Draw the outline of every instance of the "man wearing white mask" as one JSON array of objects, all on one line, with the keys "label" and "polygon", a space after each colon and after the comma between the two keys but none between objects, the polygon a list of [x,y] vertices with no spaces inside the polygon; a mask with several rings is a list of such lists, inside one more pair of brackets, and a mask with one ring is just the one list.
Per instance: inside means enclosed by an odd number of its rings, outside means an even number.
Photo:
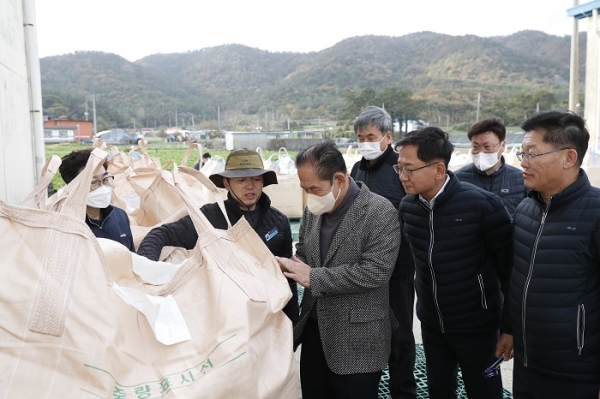
[{"label": "man wearing white mask", "polygon": [[454,173],[459,180],[473,184],[500,197],[504,205],[512,216],[517,205],[526,197],[527,193],[524,183],[522,170],[506,164],[502,155],[506,148],[505,136],[507,131],[501,120],[496,118],[489,118],[476,123],[468,130],[468,137],[471,143],[473,158],[473,163],[465,166]]},{"label": "man wearing white mask", "polygon": [[[412,330],[414,309],[414,262],[410,248],[407,242],[403,239],[389,285],[390,297],[390,306],[399,325],[392,333],[392,350],[389,360],[390,381],[389,386],[391,399],[416,399],[417,395],[414,373],[415,355],[415,342]],[[394,169],[398,159],[398,153],[392,150],[392,119],[384,109],[368,105],[355,120],[354,129],[357,138],[359,150],[364,157],[352,166],[351,176],[354,180],[364,182],[370,190],[388,199],[397,210],[402,199],[406,194]]]},{"label": "man wearing white mask", "polygon": [[376,399],[382,370],[386,367],[391,345],[392,318],[389,308],[388,283],[394,267],[400,243],[400,229],[397,211],[388,200],[370,191],[367,186],[348,177],[344,159],[333,142],[325,142],[308,148],[298,154],[296,164],[301,186],[307,194],[307,205],[303,214],[295,256],[291,259],[277,257],[285,276],[294,280],[305,288],[299,321],[294,328],[294,346],[302,345],[300,372],[303,399],[330,398],[361,399]]},{"label": "man wearing white mask", "polygon": [[[119,208],[110,205],[112,193],[112,184],[114,177],[108,175],[106,162],[100,168],[97,173],[92,179],[87,200],[86,217],[86,223],[90,228],[96,237],[110,239],[119,242],[127,247],[131,251],[135,251],[129,220],[126,212]],[[73,152],[63,157],[59,171],[66,184],[69,184],[85,167],[90,156],[92,148]]]}]

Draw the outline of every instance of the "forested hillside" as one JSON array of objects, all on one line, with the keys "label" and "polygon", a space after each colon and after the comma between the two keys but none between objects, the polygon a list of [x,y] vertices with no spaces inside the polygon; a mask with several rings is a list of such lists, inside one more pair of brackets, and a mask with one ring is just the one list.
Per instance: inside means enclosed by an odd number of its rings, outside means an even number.
[{"label": "forested hillside", "polygon": [[[240,45],[226,45],[184,53],[152,55],[132,63],[114,54],[86,52],[43,58],[41,62],[44,111],[52,117],[83,117],[86,101],[96,94],[99,121],[107,126],[150,126],[175,124],[175,118],[189,124],[193,115],[197,123],[214,123],[219,108],[224,128],[246,128],[272,120],[276,129],[285,120],[299,121],[313,118],[348,119],[348,102],[374,101],[394,93],[410,98],[400,107],[411,108],[410,117],[454,124],[471,120],[475,114],[477,95],[481,94],[481,115],[498,115],[511,123],[537,108],[565,107],[568,91],[570,38],[553,36],[534,31],[525,31],[503,37],[452,36],[428,32],[421,32],[399,37],[367,36],[348,38],[325,50],[311,53],[274,53]],[[580,35],[580,79],[584,79],[585,37]]]}]

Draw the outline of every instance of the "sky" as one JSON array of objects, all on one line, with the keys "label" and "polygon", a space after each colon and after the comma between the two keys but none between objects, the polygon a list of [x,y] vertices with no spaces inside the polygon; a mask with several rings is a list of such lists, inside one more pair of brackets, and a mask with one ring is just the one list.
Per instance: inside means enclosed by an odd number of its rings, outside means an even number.
[{"label": "sky", "polygon": [[[573,21],[567,17],[567,9],[572,8],[575,0],[316,0],[38,0],[35,4],[39,57],[65,54],[77,51],[100,51],[118,54],[131,62],[152,54],[186,52],[226,44],[241,44],[273,52],[304,52],[319,51],[332,46],[346,38],[367,35],[402,36],[413,32],[430,31],[452,35],[503,36],[524,30],[537,30],[559,36],[572,35]],[[579,31],[587,29],[587,22],[580,22]]]}]

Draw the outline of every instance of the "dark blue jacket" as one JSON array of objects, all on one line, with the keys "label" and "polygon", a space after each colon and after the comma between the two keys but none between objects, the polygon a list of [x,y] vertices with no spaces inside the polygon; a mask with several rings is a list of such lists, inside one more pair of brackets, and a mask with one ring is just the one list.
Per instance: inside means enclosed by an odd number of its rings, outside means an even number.
[{"label": "dark blue jacket", "polygon": [[493,331],[501,327],[503,332],[511,333],[507,314],[503,315],[503,291],[506,296],[512,263],[511,218],[498,196],[470,184],[459,181],[452,172],[448,172],[450,178],[443,192],[437,195],[432,210],[415,195],[406,195],[400,204],[400,219],[415,258],[416,272],[415,286],[417,294],[417,315],[425,327],[446,333],[481,333]]},{"label": "dark blue jacket", "polygon": [[600,189],[591,186],[586,173],[581,170],[577,181],[560,193],[554,195],[546,205],[535,190],[517,207],[514,219],[514,267],[511,279],[509,303],[514,336],[515,360],[523,363],[527,368],[549,376],[572,380],[600,382]]},{"label": "dark blue jacket", "polygon": [[102,221],[93,220],[86,215],[86,223],[90,228],[96,237],[110,239],[121,243],[129,249],[130,251],[135,252],[135,248],[129,220],[126,212],[119,208],[109,205],[107,208],[101,209]]},{"label": "dark blue jacket", "polygon": [[523,175],[523,171],[510,165],[505,164],[504,156],[501,159],[502,166],[490,175],[483,171],[478,170],[473,163],[464,166],[456,171],[455,174],[459,180],[470,183],[487,191],[494,193],[500,197],[512,217],[517,206],[527,195],[527,190],[524,185]]},{"label": "dark blue jacket", "polygon": [[[397,174],[392,167],[397,164],[399,155],[389,145],[385,152],[372,163],[364,158],[363,158],[352,167],[351,176],[355,181],[361,181],[373,192],[382,196],[391,202],[397,210],[401,200],[406,194]],[[404,237],[402,237],[401,243],[392,278],[402,276],[413,276],[415,271],[414,260],[410,248]]]}]

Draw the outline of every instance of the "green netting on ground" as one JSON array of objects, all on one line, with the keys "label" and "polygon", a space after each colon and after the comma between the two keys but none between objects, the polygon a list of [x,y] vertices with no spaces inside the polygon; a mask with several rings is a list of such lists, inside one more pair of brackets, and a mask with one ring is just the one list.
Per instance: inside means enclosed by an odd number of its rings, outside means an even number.
[{"label": "green netting on ground", "polygon": [[[417,387],[417,399],[429,399],[428,392],[426,372],[426,362],[422,344],[416,344],[416,359],[414,371]],[[388,398],[390,394],[388,386],[389,382],[389,372],[387,367],[383,372],[379,388],[379,399],[384,399]],[[457,399],[467,399],[467,397],[463,382],[459,371],[457,394]],[[512,399],[513,397],[511,393],[505,389],[504,392],[504,399]]]},{"label": "green netting on ground", "polygon": [[[426,362],[422,344],[416,344],[416,358],[414,371],[417,387],[417,399],[429,399],[428,392],[426,372]],[[389,384],[389,372],[387,367],[383,372],[379,388],[379,399],[386,399],[390,394],[388,386]],[[457,395],[458,393],[457,399],[467,399],[467,397],[459,368]],[[298,285],[298,289],[299,303],[301,303],[304,291],[302,286]],[[504,399],[512,399],[513,397],[511,393],[505,389],[504,392]]]}]

